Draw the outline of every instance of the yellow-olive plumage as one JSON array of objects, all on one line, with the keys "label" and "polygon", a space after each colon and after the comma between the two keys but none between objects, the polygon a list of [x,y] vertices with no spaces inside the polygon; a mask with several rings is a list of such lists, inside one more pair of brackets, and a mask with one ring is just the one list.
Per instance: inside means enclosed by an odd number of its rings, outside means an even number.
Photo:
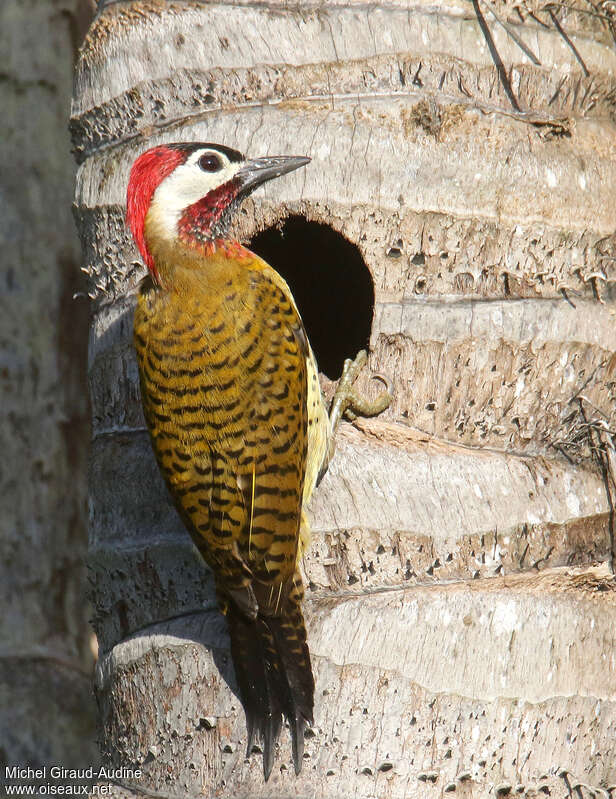
[{"label": "yellow-olive plumage", "polygon": [[[157,261],[162,281],[172,278],[173,290],[160,289],[149,277],[141,287],[135,318],[135,342],[140,370],[143,405],[157,459],[182,515],[205,559],[238,595],[256,580],[275,587],[295,576],[300,542],[302,504],[309,498],[325,454],[329,425],[318,385],[315,366],[298,313],[284,280],[258,257],[229,258],[218,252],[205,260],[186,250],[170,265]],[[250,611],[252,603],[247,596],[242,603]]]},{"label": "yellow-olive plumage", "polygon": [[[176,506],[201,555],[213,570],[220,607],[227,616],[234,664],[247,720],[249,751],[255,734],[262,738],[265,779],[271,772],[275,744],[284,716],[290,724],[296,772],[301,769],[304,725],[312,722],[314,684],[301,606],[303,589],[298,563],[308,535],[303,509],[327,460],[330,425],[319,387],[316,364],[290,290],[282,277],[260,258],[212,229],[237,198],[234,188],[241,155],[214,145],[174,145],[149,151],[134,164],[129,187],[129,222],[151,273],[140,286],[134,321],[134,334],[144,412],[156,458]],[[206,174],[212,164],[223,163],[228,179],[208,192],[198,184],[212,179],[197,169],[207,153]],[[182,208],[187,196],[201,190],[206,198]]]}]

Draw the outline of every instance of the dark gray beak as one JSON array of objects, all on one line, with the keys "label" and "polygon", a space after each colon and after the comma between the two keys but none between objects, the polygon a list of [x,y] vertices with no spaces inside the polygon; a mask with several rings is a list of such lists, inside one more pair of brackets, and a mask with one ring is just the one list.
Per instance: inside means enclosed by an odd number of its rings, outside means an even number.
[{"label": "dark gray beak", "polygon": [[240,180],[242,193],[251,191],[265,182],[283,175],[308,164],[312,160],[308,157],[302,156],[272,156],[248,160],[236,174],[235,178]]}]

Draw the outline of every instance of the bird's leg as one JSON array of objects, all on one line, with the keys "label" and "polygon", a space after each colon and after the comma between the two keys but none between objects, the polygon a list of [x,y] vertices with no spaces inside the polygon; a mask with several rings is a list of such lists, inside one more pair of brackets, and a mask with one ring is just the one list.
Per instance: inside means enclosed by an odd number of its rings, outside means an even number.
[{"label": "bird's leg", "polygon": [[335,442],[336,432],[343,415],[352,422],[359,416],[375,416],[387,409],[391,402],[392,396],[390,381],[382,375],[376,373],[373,377],[382,381],[386,386],[386,390],[372,401],[358,395],[353,388],[355,382],[361,371],[367,362],[367,352],[363,350],[357,354],[354,360],[346,359],[343,366],[343,371],[336,388],[330,409],[330,433],[328,439],[327,452],[320,469],[316,483],[317,487],[327,471],[335,451]]},{"label": "bird's leg", "polygon": [[330,411],[330,421],[331,431],[329,459],[333,453],[335,434],[341,419],[344,416],[351,421],[355,420],[358,416],[375,416],[383,412],[390,404],[392,397],[389,381],[381,375],[374,375],[374,377],[384,382],[387,388],[375,400],[371,401],[358,395],[353,387],[358,375],[367,363],[367,352],[362,349],[353,360],[349,359],[345,360],[341,377],[337,385]]}]

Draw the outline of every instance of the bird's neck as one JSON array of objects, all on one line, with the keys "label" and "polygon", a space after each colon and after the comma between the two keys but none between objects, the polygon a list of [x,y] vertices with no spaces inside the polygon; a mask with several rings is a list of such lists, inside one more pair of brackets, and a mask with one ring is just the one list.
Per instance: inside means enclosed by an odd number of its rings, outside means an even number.
[{"label": "bird's neck", "polygon": [[217,270],[224,261],[235,262],[244,262],[255,257],[251,252],[228,234],[228,224],[224,225],[220,216],[206,213],[200,201],[184,211],[177,224],[176,230],[172,230],[168,225],[161,224],[156,214],[148,213],[145,222],[145,240],[149,256],[147,264],[156,282],[164,287],[171,287],[177,284],[181,273],[192,272],[200,272],[205,280],[207,271]]}]

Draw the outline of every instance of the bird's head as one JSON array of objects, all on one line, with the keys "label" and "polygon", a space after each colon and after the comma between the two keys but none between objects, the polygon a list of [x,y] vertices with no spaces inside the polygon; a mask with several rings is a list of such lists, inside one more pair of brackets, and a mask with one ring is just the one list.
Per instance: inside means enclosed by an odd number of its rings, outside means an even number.
[{"label": "bird's head", "polygon": [[157,273],[151,246],[155,238],[170,243],[177,241],[197,247],[226,237],[233,214],[239,202],[261,184],[307,164],[311,159],[301,156],[277,156],[247,160],[240,152],[218,144],[202,143],[176,143],[153,147],[137,158],[132,167],[127,190],[127,222],[145,262],[156,279]]}]

